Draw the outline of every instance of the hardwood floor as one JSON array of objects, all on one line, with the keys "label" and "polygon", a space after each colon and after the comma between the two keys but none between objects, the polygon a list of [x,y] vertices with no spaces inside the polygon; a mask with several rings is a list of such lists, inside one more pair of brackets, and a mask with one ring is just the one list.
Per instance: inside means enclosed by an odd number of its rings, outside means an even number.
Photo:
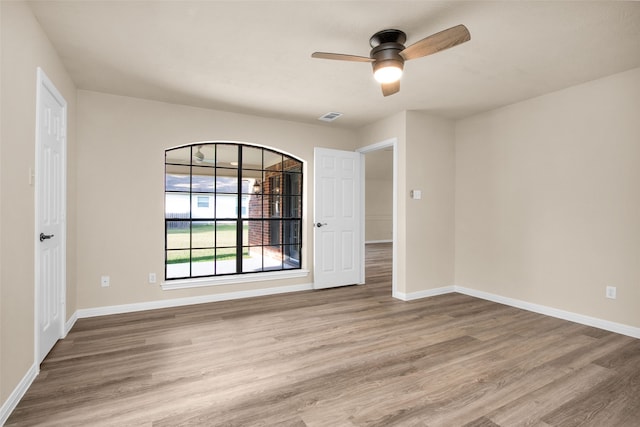
[{"label": "hardwood floor", "polygon": [[409,302],[391,299],[389,244],[368,245],[366,285],[265,297],[79,320],[66,339],[59,342],[42,364],[41,373],[7,422],[7,426],[274,426],[599,426],[640,426],[640,340],[458,294],[450,294]]}]

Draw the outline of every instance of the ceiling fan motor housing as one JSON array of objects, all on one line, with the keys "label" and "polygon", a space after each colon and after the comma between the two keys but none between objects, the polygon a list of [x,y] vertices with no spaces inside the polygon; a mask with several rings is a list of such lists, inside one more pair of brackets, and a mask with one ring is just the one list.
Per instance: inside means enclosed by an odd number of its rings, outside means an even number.
[{"label": "ceiling fan motor housing", "polygon": [[[370,39],[370,46],[373,48],[386,43],[396,43],[402,45],[406,42],[406,35],[403,31],[395,29],[385,29],[387,30],[382,30],[374,34]],[[404,49],[404,45],[402,48]]]},{"label": "ceiling fan motor housing", "polygon": [[403,70],[404,58],[399,54],[404,48],[404,46],[396,43],[386,43],[371,50],[371,57],[375,60],[372,64],[374,72],[380,68],[391,66],[394,66]]},{"label": "ceiling fan motor housing", "polygon": [[391,66],[403,69],[404,59],[399,53],[406,48],[403,44],[406,40],[406,34],[400,30],[391,29],[378,32],[370,38],[370,44],[372,48],[370,56],[374,61],[372,64],[374,73],[378,69]]}]

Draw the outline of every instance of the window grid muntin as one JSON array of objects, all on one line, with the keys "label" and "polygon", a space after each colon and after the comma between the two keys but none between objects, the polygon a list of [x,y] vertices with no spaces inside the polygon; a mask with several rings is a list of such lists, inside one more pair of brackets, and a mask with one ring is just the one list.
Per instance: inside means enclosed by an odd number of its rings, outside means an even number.
[{"label": "window grid muntin", "polygon": [[[170,152],[191,147],[191,159],[188,191],[166,190],[168,179],[165,171],[165,194],[179,194],[188,195],[190,200],[188,221],[190,222],[189,243],[188,275],[183,275],[171,277],[167,276],[169,253],[185,250],[167,247],[169,225],[186,219],[169,218],[165,208],[165,279],[170,280],[186,279],[194,277],[209,277],[233,274],[248,274],[266,271],[281,271],[301,268],[302,237],[302,190],[303,178],[301,161],[272,149],[244,144],[216,143],[206,143],[180,147],[166,151],[165,158]],[[218,250],[225,251],[231,246],[219,246],[217,226],[214,226],[214,246],[205,248],[193,245],[193,221],[210,221],[215,224],[219,222],[236,222],[236,272],[218,272]],[[201,187],[197,192],[193,188],[194,170],[204,170],[200,168],[213,168],[213,193],[214,217],[194,218],[192,201],[194,193],[203,194]],[[278,221],[279,244],[274,246],[262,239],[260,244],[250,243],[245,245],[244,226],[250,220],[262,223],[262,236],[266,225],[273,221]],[[260,257],[260,268],[249,271],[244,270],[244,256],[245,248],[260,248],[263,253],[275,246],[275,254],[279,259],[279,266],[265,266],[265,256]],[[195,274],[193,270],[194,251],[211,249],[215,251],[213,267],[213,274]],[[294,211],[298,215],[284,216],[282,207],[280,207],[280,216],[273,218],[265,217],[265,204],[263,198],[279,198],[281,203],[288,205],[295,201]],[[233,195],[237,197],[235,217],[218,218],[218,194]],[[237,169],[224,166],[217,166],[219,146],[235,146],[237,150]],[[217,186],[219,171],[234,170],[237,189],[235,193],[219,191]],[[245,148],[262,150],[262,162],[261,169],[248,167],[243,169],[242,155]],[[254,194],[250,184],[243,192],[244,170],[260,172],[262,190],[259,195]],[[212,165],[194,164],[194,156],[199,146],[203,151],[213,145],[214,161]],[[259,214],[252,216],[250,211],[243,217],[243,200],[245,196],[261,198]],[[297,190],[289,194],[284,194],[284,179],[286,173],[299,179]],[[280,177],[277,191],[263,191],[268,171]],[[284,227],[295,223],[296,241],[288,243],[285,236],[287,232]],[[165,166],[188,166],[183,162],[171,162],[166,159]],[[265,167],[265,159],[267,155],[274,160],[271,165]],[[165,195],[165,205],[168,199]],[[251,211],[251,206],[246,210]]]}]

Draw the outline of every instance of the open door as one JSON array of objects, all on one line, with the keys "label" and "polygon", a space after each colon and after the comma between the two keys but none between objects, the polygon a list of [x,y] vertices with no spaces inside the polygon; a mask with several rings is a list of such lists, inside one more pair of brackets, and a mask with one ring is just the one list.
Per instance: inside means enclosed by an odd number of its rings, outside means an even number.
[{"label": "open door", "polygon": [[361,200],[361,153],[321,148],[315,148],[314,153],[314,288],[318,289],[362,283],[361,228],[360,220]]}]

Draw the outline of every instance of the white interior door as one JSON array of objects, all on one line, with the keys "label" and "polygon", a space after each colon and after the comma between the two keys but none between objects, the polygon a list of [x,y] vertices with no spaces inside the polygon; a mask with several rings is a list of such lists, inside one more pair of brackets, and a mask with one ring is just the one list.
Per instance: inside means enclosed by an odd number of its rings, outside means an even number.
[{"label": "white interior door", "polygon": [[360,219],[361,199],[360,195],[361,187],[361,153],[321,148],[315,148],[314,153],[314,286],[317,289],[362,283],[361,268],[361,228]]},{"label": "white interior door", "polygon": [[64,332],[65,281],[66,252],[65,247],[66,176],[66,102],[40,68],[38,71],[37,106],[36,149],[36,273],[35,304],[36,350],[37,363],[41,362]]}]

